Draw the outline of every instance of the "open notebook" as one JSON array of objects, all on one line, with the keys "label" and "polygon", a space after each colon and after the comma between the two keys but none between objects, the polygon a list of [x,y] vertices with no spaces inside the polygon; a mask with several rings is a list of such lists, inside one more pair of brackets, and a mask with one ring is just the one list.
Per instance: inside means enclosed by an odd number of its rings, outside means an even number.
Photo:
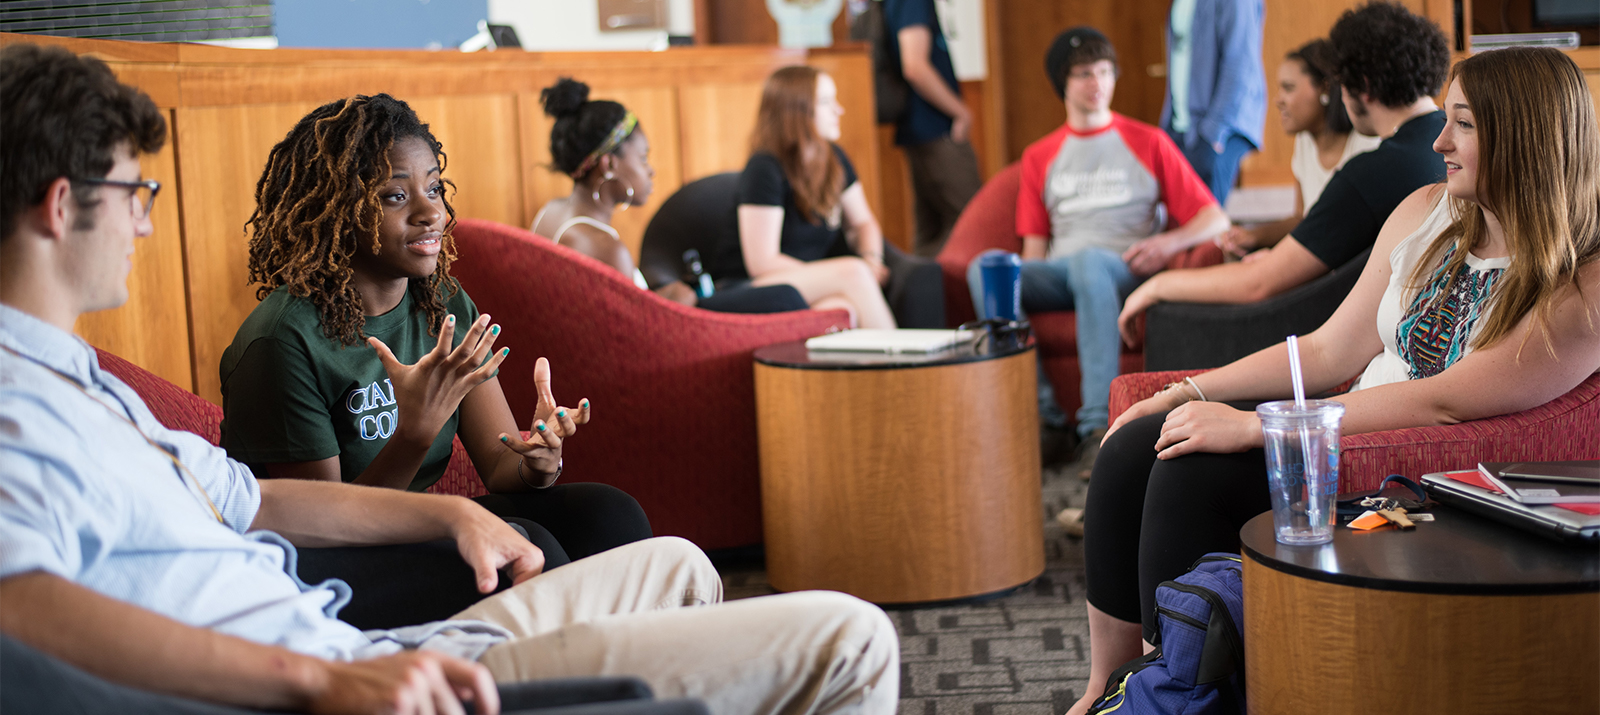
[{"label": "open notebook", "polygon": [[805,341],[806,349],[814,351],[863,352],[872,353],[899,354],[903,353],[920,354],[940,352],[975,340],[980,333],[972,331],[920,329],[854,329],[812,338]]}]

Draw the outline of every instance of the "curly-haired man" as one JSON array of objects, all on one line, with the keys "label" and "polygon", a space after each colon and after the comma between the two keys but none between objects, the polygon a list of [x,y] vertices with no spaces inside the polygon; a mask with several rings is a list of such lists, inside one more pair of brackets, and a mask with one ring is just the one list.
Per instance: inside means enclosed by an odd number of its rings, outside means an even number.
[{"label": "curly-haired man", "polygon": [[1339,56],[1338,72],[1349,117],[1357,132],[1385,138],[1375,151],[1353,158],[1333,176],[1323,193],[1287,238],[1255,260],[1203,268],[1167,271],[1153,277],[1131,293],[1118,320],[1125,340],[1131,340],[1133,319],[1158,302],[1251,303],[1269,298],[1312,280],[1356,258],[1372,246],[1385,219],[1415,189],[1444,179],[1444,162],[1431,145],[1444,126],[1445,116],[1431,97],[1440,91],[1448,71],[1450,58],[1447,39],[1434,23],[1394,2],[1373,2],[1345,12],[1330,31],[1330,40]]}]

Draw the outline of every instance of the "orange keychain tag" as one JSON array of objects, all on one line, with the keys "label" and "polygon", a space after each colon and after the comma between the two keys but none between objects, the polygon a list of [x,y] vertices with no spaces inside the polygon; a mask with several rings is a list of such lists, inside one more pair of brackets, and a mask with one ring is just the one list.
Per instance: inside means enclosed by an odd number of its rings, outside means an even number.
[{"label": "orange keychain tag", "polygon": [[1350,528],[1365,531],[1375,529],[1390,525],[1390,520],[1377,512],[1369,510],[1349,523]]}]

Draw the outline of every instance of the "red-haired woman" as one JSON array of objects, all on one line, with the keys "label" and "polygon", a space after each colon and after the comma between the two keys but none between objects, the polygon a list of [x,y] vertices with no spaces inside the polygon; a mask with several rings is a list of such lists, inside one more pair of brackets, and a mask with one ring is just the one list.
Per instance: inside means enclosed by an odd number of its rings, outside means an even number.
[{"label": "red-haired woman", "polygon": [[731,236],[720,245],[709,268],[719,282],[747,280],[755,286],[787,284],[797,289],[812,308],[849,310],[854,324],[864,328],[893,328],[897,325],[880,288],[887,279],[882,233],[849,160],[837,144],[843,111],[833,79],[812,67],[797,66],[780,69],[766,81],[752,143],[753,152],[740,178],[737,241]]}]

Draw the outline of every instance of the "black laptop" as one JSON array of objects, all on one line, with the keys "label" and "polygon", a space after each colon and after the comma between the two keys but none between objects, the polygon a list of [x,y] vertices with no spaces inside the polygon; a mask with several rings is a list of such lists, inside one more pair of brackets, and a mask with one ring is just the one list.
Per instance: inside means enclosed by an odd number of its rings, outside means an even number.
[{"label": "black laptop", "polygon": [[1434,500],[1461,510],[1563,542],[1600,545],[1600,515],[1590,515],[1553,505],[1526,505],[1506,496],[1476,485],[1483,483],[1481,475],[1474,469],[1469,471],[1436,473],[1424,475],[1421,480],[1425,489]]}]

